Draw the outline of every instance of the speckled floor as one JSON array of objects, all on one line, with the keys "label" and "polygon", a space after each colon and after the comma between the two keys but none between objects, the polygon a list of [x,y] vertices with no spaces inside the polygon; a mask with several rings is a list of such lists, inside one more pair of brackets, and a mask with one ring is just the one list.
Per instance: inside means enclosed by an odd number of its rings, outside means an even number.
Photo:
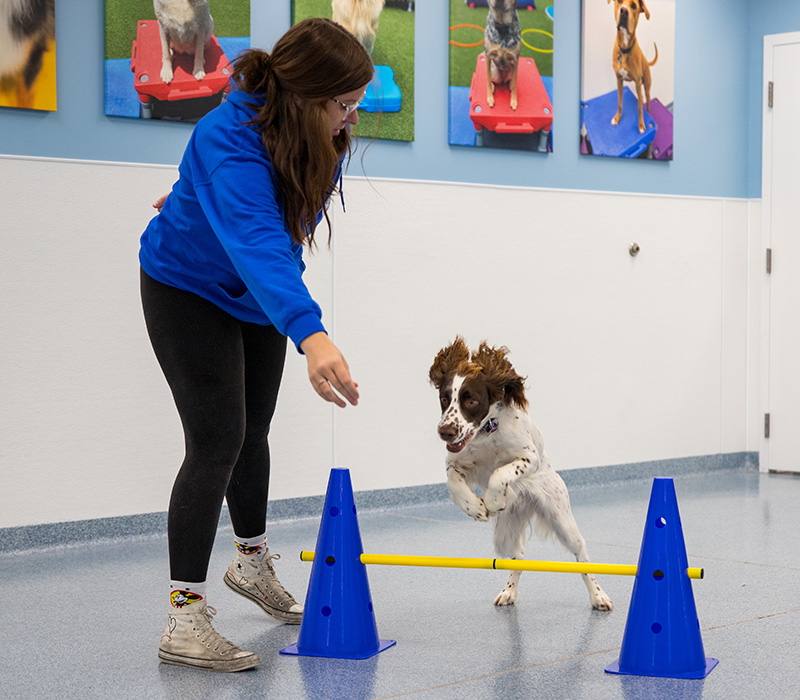
[{"label": "speckled floor", "polygon": [[[674,478],[690,566],[704,567],[706,579],[692,583],[706,653],[720,662],[705,680],[678,680],[612,675],[603,670],[619,656],[634,578],[605,576],[599,580],[616,605],[613,613],[592,612],[581,578],[573,574],[529,573],[522,575],[519,603],[510,608],[495,608],[491,603],[505,581],[504,572],[369,566],[369,583],[380,637],[398,640],[395,646],[370,659],[358,661],[282,656],[277,651],[297,640],[298,628],[278,624],[224,586],[221,579],[233,553],[230,529],[221,529],[212,559],[208,601],[218,609],[217,629],[243,647],[257,652],[263,661],[259,669],[233,674],[218,674],[159,664],[155,655],[165,617],[166,541],[158,535],[0,555],[0,695],[5,699],[170,698],[342,698],[347,700],[390,698],[505,700],[519,698],[714,699],[797,698],[800,685],[800,527],[800,477],[735,470]],[[364,551],[380,553],[490,557],[490,526],[472,522],[448,501],[358,513]],[[573,508],[594,561],[636,564],[652,482],[643,479],[571,488]],[[315,548],[319,518],[275,522],[270,525],[270,545],[284,556],[277,566],[283,583],[302,600],[312,566],[299,561],[299,550]],[[530,542],[528,558],[570,560],[557,545]]]}]

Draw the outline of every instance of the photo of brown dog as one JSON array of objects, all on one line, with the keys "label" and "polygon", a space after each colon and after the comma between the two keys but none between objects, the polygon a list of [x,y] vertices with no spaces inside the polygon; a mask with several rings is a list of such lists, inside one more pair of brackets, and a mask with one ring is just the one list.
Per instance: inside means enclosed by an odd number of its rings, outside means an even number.
[{"label": "photo of brown dog", "polygon": [[512,110],[516,110],[518,105],[517,90],[517,76],[522,38],[516,0],[488,0],[489,9],[484,37],[484,49],[486,58],[487,80],[487,102],[490,107],[494,107],[494,94],[496,85],[508,84],[510,92],[510,105]]},{"label": "photo of brown dog", "polygon": [[661,161],[670,161],[674,159],[675,115],[676,0],[582,0],[580,153],[585,155]]},{"label": "photo of brown dog", "polygon": [[658,48],[654,42],[655,56],[649,63],[636,39],[636,31],[640,16],[644,13],[645,19],[650,20],[650,13],[643,0],[607,0],[607,3],[613,3],[616,31],[612,55],[612,63],[617,82],[618,98],[618,110],[611,123],[616,126],[621,119],[623,104],[623,85],[626,80],[635,84],[638,103],[638,114],[639,132],[644,134],[645,128],[643,113],[643,104],[650,110],[651,68],[658,61]]}]

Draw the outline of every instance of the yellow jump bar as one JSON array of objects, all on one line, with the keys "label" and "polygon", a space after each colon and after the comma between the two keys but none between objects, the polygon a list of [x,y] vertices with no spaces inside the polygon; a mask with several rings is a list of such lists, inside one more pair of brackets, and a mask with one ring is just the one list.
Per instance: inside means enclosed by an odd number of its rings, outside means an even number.
[{"label": "yellow jump bar", "polygon": [[[361,563],[366,564],[405,566],[422,566],[444,568],[488,569],[530,571],[633,576],[637,575],[637,565],[625,565],[594,563],[543,561],[503,559],[491,559],[369,554],[363,553],[360,557]],[[690,568],[686,569],[689,579],[701,579],[705,576],[703,568]],[[301,551],[301,561],[314,561],[315,551]]]}]

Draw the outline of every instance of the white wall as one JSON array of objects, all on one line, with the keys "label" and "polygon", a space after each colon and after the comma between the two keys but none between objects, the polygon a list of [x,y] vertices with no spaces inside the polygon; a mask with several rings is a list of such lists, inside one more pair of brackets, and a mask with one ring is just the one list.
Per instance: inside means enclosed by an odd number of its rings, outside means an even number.
[{"label": "white wall", "polygon": [[[758,449],[758,285],[749,283],[757,268],[759,205],[742,200],[595,193],[351,178],[345,181],[347,214],[335,209],[335,248],[309,257],[307,279],[360,385],[362,404],[335,412],[316,397],[306,380],[304,359],[291,352],[272,434],[273,470],[272,499],[323,494],[330,466],[349,466],[357,491],[443,482],[443,450],[436,437],[437,399],[426,378],[434,354],[459,332],[473,345],[483,339],[510,347],[516,368],[528,377],[529,397],[555,467],[565,469]],[[152,213],[150,203],[173,184],[176,168],[0,157],[4,251],[0,262],[0,527],[74,520],[166,510],[171,484],[183,454],[179,421],[147,340],[138,299],[138,238]],[[642,246],[637,259],[627,253],[631,240]]]}]

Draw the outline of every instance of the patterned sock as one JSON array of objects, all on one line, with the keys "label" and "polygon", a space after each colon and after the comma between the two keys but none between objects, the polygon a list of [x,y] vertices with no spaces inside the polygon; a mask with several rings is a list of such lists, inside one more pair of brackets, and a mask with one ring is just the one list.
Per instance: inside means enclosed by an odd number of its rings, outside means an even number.
[{"label": "patterned sock", "polygon": [[261,561],[267,552],[267,537],[266,532],[258,537],[250,538],[240,538],[234,534],[235,545],[239,553],[246,557],[255,556]]},{"label": "patterned sock", "polygon": [[172,580],[170,582],[170,608],[173,610],[179,610],[184,608],[189,605],[206,600],[206,581],[197,583]]}]

